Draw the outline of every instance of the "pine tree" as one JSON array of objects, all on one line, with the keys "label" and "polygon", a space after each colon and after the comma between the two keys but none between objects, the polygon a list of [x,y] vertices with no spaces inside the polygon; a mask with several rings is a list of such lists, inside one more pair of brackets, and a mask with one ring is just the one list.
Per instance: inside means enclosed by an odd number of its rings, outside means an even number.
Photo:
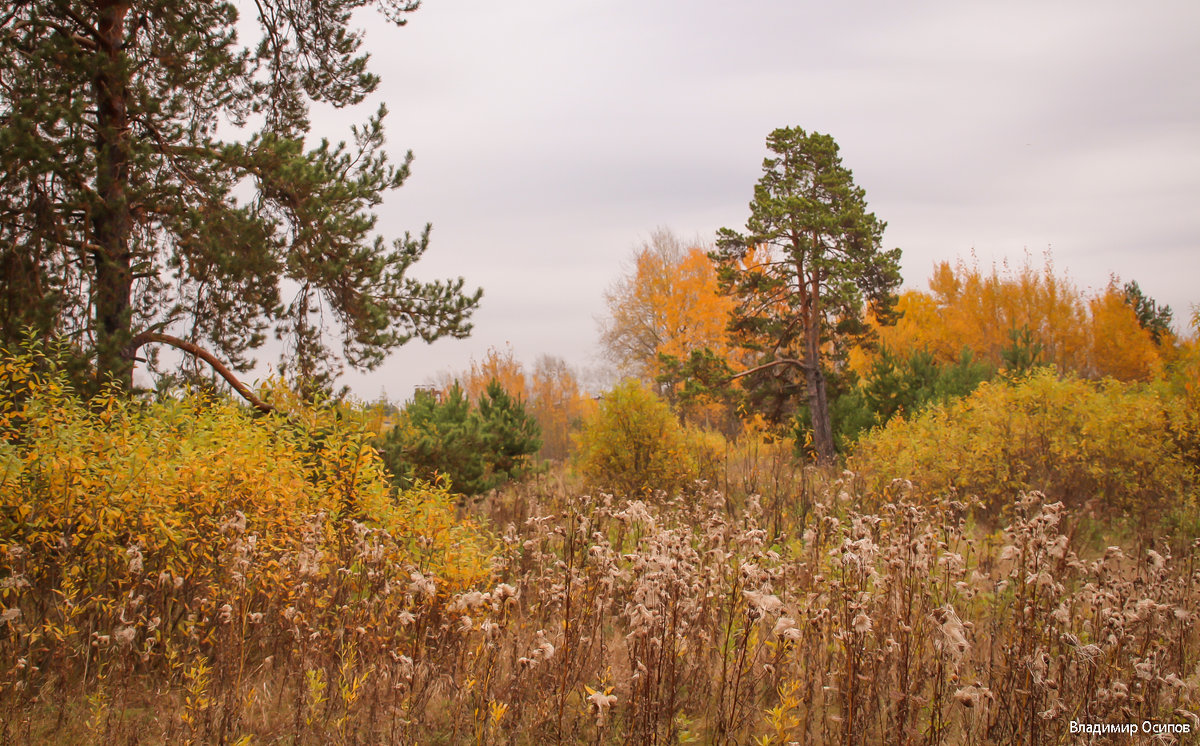
[{"label": "pine tree", "polygon": [[466,495],[476,495],[529,473],[529,457],[541,447],[540,428],[519,399],[513,397],[493,378],[475,407],[456,380],[440,398],[422,390],[405,407],[396,426],[383,435],[380,451],[398,484],[410,486],[415,478],[431,481],[443,476],[449,478],[453,491]]},{"label": "pine tree", "polygon": [[399,423],[384,435],[381,450],[382,456],[399,484],[410,487],[414,478],[433,482],[440,474],[449,478],[452,489],[456,492],[469,495],[485,491],[490,485],[482,421],[459,385],[455,383],[440,399],[430,392],[420,391],[404,409]]},{"label": "pine tree", "polygon": [[899,283],[899,249],[884,251],[879,247],[885,224],[867,211],[864,190],[854,184],[851,171],[843,166],[834,138],[792,127],[772,131],[766,142],[772,156],[764,159],[763,174],[755,188],[745,234],[727,228],[718,232],[718,249],[713,255],[723,289],[738,301],[731,315],[730,331],[741,346],[759,353],[761,364],[737,375],[746,377],[780,365],[803,372],[808,399],[814,447],[821,462],[830,462],[835,455],[824,369],[825,344],[865,332],[863,310],[870,303],[877,319],[886,319],[894,300],[893,291]]},{"label": "pine tree", "polygon": [[912,417],[928,406],[963,397],[970,394],[981,383],[994,376],[994,370],[987,364],[976,360],[969,349],[963,348],[956,363],[941,363],[926,349],[911,349],[906,354],[884,347],[860,386],[864,402],[872,416],[872,424],[884,425],[896,416]]},{"label": "pine tree", "polygon": [[1009,330],[1010,345],[1002,349],[1000,354],[1004,368],[1010,375],[1019,376],[1024,374],[1043,364],[1042,359],[1044,347],[1027,325]]},{"label": "pine tree", "polygon": [[1136,281],[1131,281],[1123,285],[1123,295],[1125,300],[1133,309],[1141,326],[1149,332],[1156,344],[1162,344],[1164,340],[1170,338],[1173,313],[1169,305],[1159,306],[1154,299],[1144,294]]},{"label": "pine tree", "polygon": [[541,449],[540,427],[532,415],[528,413],[523,402],[507,393],[496,379],[492,379],[478,403],[478,412],[482,422],[483,440],[493,478],[493,483],[497,485],[506,481],[519,478],[529,471],[530,457]]},{"label": "pine tree", "polygon": [[[135,354],[148,342],[199,344],[243,371],[252,362],[247,356],[273,332],[287,344],[284,371],[326,385],[340,368],[339,357],[358,368],[371,369],[391,350],[415,337],[466,336],[481,293],[463,293],[463,280],[419,282],[406,275],[428,246],[429,229],[387,243],[375,233],[375,207],[408,177],[412,153],[400,164],[391,164],[383,150],[383,109],[353,132],[353,143],[307,145],[311,102],[341,107],[361,103],[378,83],[360,49],[362,34],[348,27],[353,11],[371,5],[399,25],[418,4],[407,0],[326,0],[310,3],[258,0],[252,7],[210,0],[25,0],[0,11],[0,342],[12,342],[31,327],[41,337],[67,337],[99,374],[130,387]],[[239,6],[256,8],[262,37],[249,47],[238,40]],[[330,349],[325,333],[332,327],[341,339],[340,355]],[[228,131],[251,133],[241,139],[222,139]]]}]

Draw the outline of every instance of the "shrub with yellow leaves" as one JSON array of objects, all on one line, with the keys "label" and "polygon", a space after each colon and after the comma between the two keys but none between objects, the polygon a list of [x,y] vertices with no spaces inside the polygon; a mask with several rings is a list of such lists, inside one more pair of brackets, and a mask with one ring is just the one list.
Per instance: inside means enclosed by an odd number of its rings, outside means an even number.
[{"label": "shrub with yellow leaves", "polygon": [[18,658],[30,665],[0,682],[4,690],[40,672],[85,680],[110,666],[168,667],[196,655],[212,660],[218,678],[274,655],[342,644],[308,637],[313,631],[375,626],[372,621],[428,599],[407,593],[412,576],[420,575],[439,598],[490,577],[491,539],[470,521],[458,521],[452,497],[440,486],[421,484],[396,494],[359,418],[333,407],[312,407],[277,382],[264,391],[277,410],[262,417],[229,400],[194,394],[152,402],[130,400],[110,390],[86,402],[72,392],[53,357],[35,348],[16,354],[0,354],[0,603],[10,632],[3,649],[5,670]]},{"label": "shrub with yellow leaves", "polygon": [[637,379],[626,379],[604,395],[598,409],[585,418],[582,429],[576,436],[576,466],[589,479],[628,495],[642,494],[660,490],[670,494],[697,478],[711,479],[716,476],[721,449],[720,436],[683,427],[667,404]]},{"label": "shrub with yellow leaves", "polygon": [[1091,382],[1043,368],[1015,381],[995,381],[982,384],[972,395],[925,411],[911,419],[898,418],[862,439],[851,462],[882,485],[896,478],[910,478],[921,487],[934,492],[952,489],[981,497],[993,511],[1019,490],[1036,489],[1071,506],[1091,506],[1106,516],[1132,516],[1145,526],[1162,515],[1160,511],[1190,490],[1188,472],[1176,441],[1170,437],[1170,403],[1151,388],[1109,380]]}]

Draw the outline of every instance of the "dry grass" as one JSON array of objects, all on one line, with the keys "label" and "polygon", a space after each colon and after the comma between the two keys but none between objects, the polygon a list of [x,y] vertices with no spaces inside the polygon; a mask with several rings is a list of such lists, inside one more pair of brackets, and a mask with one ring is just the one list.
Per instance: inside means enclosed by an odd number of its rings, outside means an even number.
[{"label": "dry grass", "polygon": [[[970,525],[966,503],[929,500],[898,482],[884,496],[866,496],[855,475],[809,475],[804,479],[806,510],[765,509],[757,496],[735,501],[704,486],[670,499],[630,502],[544,478],[495,497],[477,509],[493,519],[500,541],[494,580],[479,588],[449,592],[434,576],[390,558],[383,533],[350,523],[342,534],[311,537],[318,568],[295,556],[286,593],[238,595],[236,577],[252,577],[280,559],[232,550],[221,603],[190,596],[187,584],[162,592],[162,577],[135,577],[151,560],[130,554],[117,628],[79,632],[92,637],[82,648],[54,640],[38,615],[63,589],[21,584],[34,574],[20,545],[6,548],[7,585],[19,602],[6,606],[0,631],[0,734],[15,743],[733,743],[956,744],[1069,742],[1068,722],[1192,722],[1200,709],[1199,546],[1114,547],[1086,557],[1072,539],[1074,517],[1034,493],[1017,499],[1009,526],[991,534]],[[188,635],[163,635],[164,620],[143,611],[152,590],[193,615]]]}]

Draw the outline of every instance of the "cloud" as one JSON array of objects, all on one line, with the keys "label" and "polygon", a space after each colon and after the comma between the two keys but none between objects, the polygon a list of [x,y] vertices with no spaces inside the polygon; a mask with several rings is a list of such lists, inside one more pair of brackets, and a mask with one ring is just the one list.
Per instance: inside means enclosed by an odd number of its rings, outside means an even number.
[{"label": "cloud", "polygon": [[[1149,294],[1180,309],[1197,299],[1191,278],[1200,276],[1200,212],[1200,53],[1195,43],[1200,7],[1193,3],[1134,4],[1105,2],[963,4],[719,2],[594,2],[447,0],[422,6],[405,29],[369,28],[367,39],[389,108],[389,144],[416,152],[413,177],[382,208],[380,227],[388,235],[434,223],[433,245],[416,272],[422,276],[463,275],[486,290],[473,339],[404,349],[361,386],[402,379],[405,388],[510,338],[527,361],[546,351],[586,365],[605,286],[619,274],[621,260],[657,225],[688,235],[743,225],[769,130],[794,124],[834,135],[875,213],[889,224],[885,244],[904,248],[907,283],[922,286],[934,260],[960,257],[974,247],[984,259],[1053,249],[1055,261],[1084,284],[1102,285],[1111,272],[1139,281]],[[317,126],[340,132],[362,112],[316,117]]]}]

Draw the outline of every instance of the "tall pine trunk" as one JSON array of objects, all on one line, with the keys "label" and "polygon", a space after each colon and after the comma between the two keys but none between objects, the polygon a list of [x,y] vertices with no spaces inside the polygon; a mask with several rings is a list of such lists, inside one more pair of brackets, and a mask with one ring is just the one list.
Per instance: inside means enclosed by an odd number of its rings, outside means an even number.
[{"label": "tall pine trunk", "polygon": [[123,49],[128,4],[118,2],[102,4],[97,28],[96,69],[93,84],[97,114],[95,187],[99,202],[92,217],[95,247],[91,251],[95,269],[92,297],[97,348],[97,371],[101,382],[109,376],[126,390],[132,388],[132,361],[125,352],[131,338],[132,258],[130,248],[132,221],[128,192],[131,153],[128,109],[128,78]]},{"label": "tall pine trunk", "polygon": [[[835,453],[825,379],[821,365],[820,348],[820,321],[819,276],[814,268],[812,277],[807,282],[808,302],[804,304],[805,326],[804,367],[806,381],[814,448],[817,455],[818,463],[825,465],[832,463],[835,457]],[[802,270],[799,276],[804,277]]]},{"label": "tall pine trunk", "polygon": [[835,453],[825,378],[820,364],[819,349],[819,328],[816,337],[810,333],[805,346],[805,363],[804,367],[813,436],[813,444],[819,463],[824,465],[832,463],[835,457]]}]

